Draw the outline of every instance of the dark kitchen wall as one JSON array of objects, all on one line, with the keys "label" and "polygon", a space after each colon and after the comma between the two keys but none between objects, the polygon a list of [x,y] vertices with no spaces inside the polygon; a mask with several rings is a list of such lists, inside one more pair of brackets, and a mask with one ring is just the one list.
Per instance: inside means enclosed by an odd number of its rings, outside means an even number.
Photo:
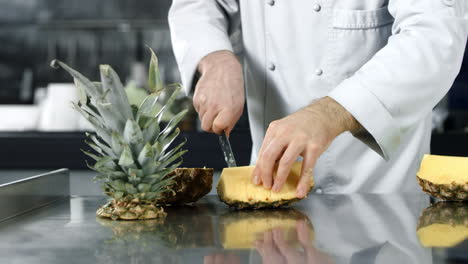
[{"label": "dark kitchen wall", "polygon": [[0,0],[0,104],[32,103],[32,94],[29,90],[46,85],[51,82],[69,82],[70,78],[62,71],[54,71],[49,66],[49,62],[55,58],[61,59],[94,79],[98,78],[97,64],[102,63],[111,64],[123,78],[130,76],[131,65],[136,61],[147,62],[149,57],[145,45],[152,47],[159,55],[166,82],[175,82],[179,80],[176,64],[172,52],[167,20],[167,14],[171,0],[99,0]]},{"label": "dark kitchen wall", "polygon": [[[130,74],[130,67],[135,60],[147,61],[148,52],[143,48],[145,44],[156,50],[164,67],[164,76],[167,82],[175,82],[180,80],[172,52],[167,20],[167,13],[172,1],[167,0],[4,0],[0,1],[0,103],[30,103],[32,94],[27,91],[39,86],[44,86],[51,82],[69,81],[69,77],[62,71],[52,71],[49,65],[50,60],[57,58],[65,61],[93,78],[97,78],[97,63],[110,63],[124,78]],[[468,111],[468,58],[466,54],[462,69],[449,95],[449,107],[455,111]]]}]

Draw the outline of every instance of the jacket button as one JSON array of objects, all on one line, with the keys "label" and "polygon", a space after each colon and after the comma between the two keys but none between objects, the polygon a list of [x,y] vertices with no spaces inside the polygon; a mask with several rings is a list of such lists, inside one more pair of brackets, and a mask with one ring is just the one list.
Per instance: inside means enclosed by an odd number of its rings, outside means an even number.
[{"label": "jacket button", "polygon": [[316,68],[315,73],[317,76],[321,76],[323,74],[323,70],[321,69],[317,69]]},{"label": "jacket button", "polygon": [[275,2],[275,0],[268,0],[267,3],[268,5],[273,6],[274,6]]},{"label": "jacket button", "polygon": [[321,6],[320,5],[316,3],[316,4],[313,5],[313,7],[314,11],[319,12],[321,10]]},{"label": "jacket button", "polygon": [[274,71],[276,68],[275,64],[271,63],[268,64],[268,68],[270,71]]}]

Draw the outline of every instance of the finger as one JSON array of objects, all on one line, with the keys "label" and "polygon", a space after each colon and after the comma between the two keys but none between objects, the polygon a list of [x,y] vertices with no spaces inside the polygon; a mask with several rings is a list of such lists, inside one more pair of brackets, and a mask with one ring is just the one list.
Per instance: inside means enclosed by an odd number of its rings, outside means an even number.
[{"label": "finger", "polygon": [[200,85],[197,85],[196,89],[195,90],[194,96],[193,103],[195,110],[199,113],[202,107],[206,102],[207,98],[205,97],[207,96],[200,92]]},{"label": "finger", "polygon": [[207,255],[209,256],[204,256],[204,264],[212,264],[216,263],[214,261],[214,256],[212,255]]},{"label": "finger", "polygon": [[309,226],[307,224],[305,220],[298,220],[296,224],[297,235],[298,239],[301,244],[303,248],[307,248],[311,247],[312,241],[311,234],[311,230]]},{"label": "finger", "polygon": [[219,253],[215,255],[214,258],[214,263],[217,264],[223,264],[225,259],[223,254]]},{"label": "finger", "polygon": [[297,255],[297,251],[292,248],[291,245],[286,242],[284,238],[284,234],[283,230],[279,228],[275,228],[273,231],[273,237],[275,244],[283,256],[284,256],[288,259],[290,257]]},{"label": "finger", "polygon": [[273,123],[271,123],[268,129],[264,138],[260,149],[258,153],[257,159],[257,163],[254,170],[252,175],[252,179],[254,184],[258,185],[262,184],[262,180],[260,176],[260,170],[258,164],[258,160],[260,160],[263,152],[266,147],[270,142],[276,132]]},{"label": "finger", "polygon": [[296,196],[299,198],[304,198],[307,194],[310,188],[311,180],[312,182],[313,169],[315,165],[317,159],[320,153],[316,150],[316,148],[310,147],[309,146],[303,156],[304,157],[301,170],[301,176],[298,183],[296,191]]},{"label": "finger", "polygon": [[288,177],[292,166],[299,156],[304,150],[304,146],[302,143],[298,143],[292,142],[287,148],[284,152],[279,162],[277,173],[274,182],[272,190],[278,193],[282,188]]},{"label": "finger", "polygon": [[259,176],[262,180],[264,188],[269,189],[272,187],[273,175],[276,163],[279,159],[287,146],[287,144],[285,140],[281,138],[277,137],[271,141],[269,145],[265,149],[265,150],[256,164],[259,168]]},{"label": "finger", "polygon": [[230,128],[232,121],[232,117],[230,112],[226,110],[222,110],[216,117],[213,122],[212,129],[213,132],[217,134],[222,134],[225,130],[227,135],[229,134],[229,126]]},{"label": "finger", "polygon": [[210,132],[212,132],[212,127],[213,121],[215,118],[217,114],[217,112],[215,111],[207,111],[204,115],[202,121],[201,128],[202,126],[203,131]]}]

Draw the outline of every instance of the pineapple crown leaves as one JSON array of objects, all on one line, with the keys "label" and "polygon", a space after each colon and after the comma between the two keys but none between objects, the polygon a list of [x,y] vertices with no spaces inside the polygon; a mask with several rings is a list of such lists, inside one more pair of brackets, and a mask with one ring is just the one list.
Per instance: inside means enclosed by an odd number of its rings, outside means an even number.
[{"label": "pineapple crown leaves", "polygon": [[151,56],[149,68],[149,88],[151,92],[139,106],[130,105],[123,86],[116,72],[108,65],[99,65],[101,82],[93,82],[66,64],[58,60],[52,61],[51,66],[55,68],[61,67],[73,77],[75,85],[78,90],[79,100],[72,103],[73,108],[81,114],[94,127],[96,134],[87,134],[86,142],[94,152],[82,151],[96,162],[87,166],[99,173],[94,180],[102,181],[105,192],[115,199],[134,197],[149,201],[161,198],[165,192],[170,192],[175,176],[169,176],[182,162],[182,155],[187,151],[182,149],[187,140],[173,146],[180,132],[177,126],[186,114],[187,110],[182,111],[173,116],[165,126],[161,126],[162,117],[168,112],[181,90],[180,85],[176,85],[166,102],[161,103],[160,96],[166,89],[161,80],[156,54],[150,48]]}]

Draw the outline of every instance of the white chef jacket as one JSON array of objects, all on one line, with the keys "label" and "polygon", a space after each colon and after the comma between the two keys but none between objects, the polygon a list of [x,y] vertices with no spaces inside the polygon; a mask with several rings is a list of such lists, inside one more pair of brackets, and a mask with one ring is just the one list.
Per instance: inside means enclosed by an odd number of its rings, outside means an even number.
[{"label": "white chef jacket", "polygon": [[[459,71],[468,35],[468,0],[208,0],[174,0],[169,13],[169,21],[173,46],[183,83],[188,93],[193,86],[194,76],[199,60],[211,52],[222,50],[236,51],[237,44],[241,43],[248,110],[253,143],[252,161],[256,160],[264,136],[270,122],[284,117],[311,103],[315,99],[328,96],[334,99],[355,117],[366,131],[356,136],[345,133],[336,138],[329,148],[319,159],[314,170],[314,177],[317,191],[327,193],[373,192],[412,192],[418,190],[415,174],[423,154],[429,152],[431,129],[431,110],[447,92]],[[241,28],[241,39],[235,33]]]}]

